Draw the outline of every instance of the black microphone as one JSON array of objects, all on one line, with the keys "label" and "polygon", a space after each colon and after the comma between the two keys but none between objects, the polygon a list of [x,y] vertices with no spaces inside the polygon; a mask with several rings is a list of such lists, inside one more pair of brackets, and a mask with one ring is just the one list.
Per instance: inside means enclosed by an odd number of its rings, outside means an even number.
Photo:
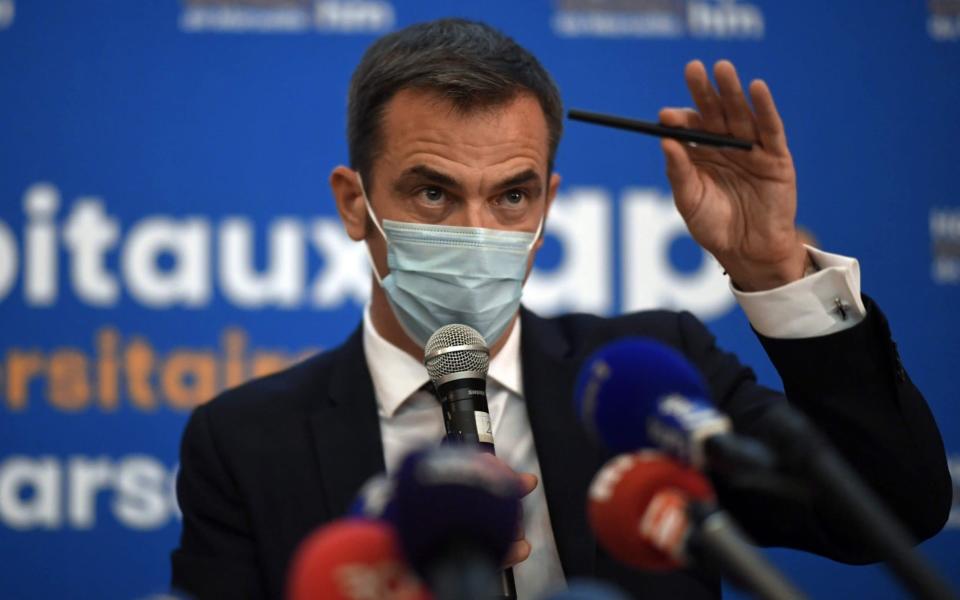
[{"label": "black microphone", "polygon": [[[425,347],[424,362],[442,409],[446,433],[446,443],[467,444],[478,447],[483,451],[495,454],[494,440],[486,393],[486,376],[489,365],[489,349],[482,335],[471,327],[461,324],[449,324],[438,329],[429,338]],[[513,600],[517,597],[514,575],[511,568],[506,568],[501,579],[501,597]]]},{"label": "black microphone", "polygon": [[483,337],[475,330],[468,326],[460,324],[450,324],[440,328],[430,337],[425,347],[424,362],[442,407],[448,442],[465,443],[478,446],[485,451],[494,453],[494,443],[486,393],[486,376],[489,365],[489,350]]},{"label": "black microphone", "polygon": [[799,411],[782,402],[771,407],[762,418],[764,440],[775,449],[786,467],[805,475],[819,488],[829,494],[829,500],[841,509],[845,518],[857,529],[859,534],[871,547],[880,552],[882,558],[910,591],[918,598],[933,600],[948,600],[958,598],[949,583],[921,557],[913,547],[917,542],[819,430]]}]

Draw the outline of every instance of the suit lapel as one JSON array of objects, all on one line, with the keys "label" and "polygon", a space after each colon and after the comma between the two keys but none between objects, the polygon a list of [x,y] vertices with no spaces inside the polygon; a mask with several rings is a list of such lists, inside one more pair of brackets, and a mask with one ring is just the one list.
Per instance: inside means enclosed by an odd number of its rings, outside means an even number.
[{"label": "suit lapel", "polygon": [[310,420],[329,516],[334,519],[344,514],[349,507],[357,491],[368,478],[385,470],[377,407],[371,379],[363,351],[361,326],[353,334],[344,345],[334,351],[333,362],[328,378],[328,399],[318,402]]},{"label": "suit lapel", "polygon": [[540,466],[552,525],[562,565],[567,577],[592,575],[594,567],[595,542],[586,519],[586,491],[593,476],[601,464],[599,452],[583,430],[573,406],[573,390],[579,364],[576,356],[571,356],[570,347],[555,321],[543,319],[521,308],[521,350],[524,394]]}]

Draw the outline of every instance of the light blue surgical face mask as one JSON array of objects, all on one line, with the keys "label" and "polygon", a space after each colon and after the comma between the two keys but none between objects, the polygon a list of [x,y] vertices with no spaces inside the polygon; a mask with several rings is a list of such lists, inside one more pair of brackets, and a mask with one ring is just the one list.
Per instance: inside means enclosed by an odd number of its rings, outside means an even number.
[{"label": "light blue surgical face mask", "polygon": [[358,176],[367,211],[386,242],[389,273],[381,279],[367,246],[367,252],[374,274],[385,293],[398,321],[409,336],[422,347],[436,330],[445,325],[459,323],[472,327],[482,335],[488,344],[494,344],[505,331],[519,307],[529,254],[539,236],[543,223],[542,217],[535,233],[507,231],[481,228],[423,224],[384,220],[381,227]]}]

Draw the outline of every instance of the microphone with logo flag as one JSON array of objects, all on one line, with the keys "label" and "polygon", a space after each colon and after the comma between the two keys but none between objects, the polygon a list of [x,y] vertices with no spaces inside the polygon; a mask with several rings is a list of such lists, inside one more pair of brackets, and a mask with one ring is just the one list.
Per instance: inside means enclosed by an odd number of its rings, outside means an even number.
[{"label": "microphone with logo flag", "polygon": [[699,560],[716,565],[734,582],[762,598],[770,600],[797,600],[805,597],[791,584],[759,553],[726,513],[716,508],[713,490],[707,479],[697,471],[659,452],[647,450],[614,457],[596,475],[588,491],[588,519],[599,542],[608,553],[621,562],[644,570],[663,571],[685,567]]},{"label": "microphone with logo flag", "polygon": [[641,338],[628,338],[605,345],[588,358],[580,370],[575,389],[576,408],[587,429],[614,452],[626,452],[642,448],[658,448],[700,469],[706,469],[723,474],[734,474],[741,470],[769,472],[777,465],[775,458],[766,447],[752,439],[734,433],[729,418],[713,408],[709,401],[706,386],[697,370],[677,351],[655,341]]},{"label": "microphone with logo flag", "polygon": [[498,572],[512,542],[519,522],[521,489],[517,478],[506,466],[487,454],[459,446],[444,446],[439,448],[411,453],[403,462],[397,474],[392,518],[405,556],[412,567],[427,583],[438,600],[489,600],[499,592]]},{"label": "microphone with logo flag", "polygon": [[287,581],[287,600],[430,600],[429,593],[403,560],[393,528],[386,522],[368,519],[351,518],[335,521],[323,526],[306,538],[299,546],[291,563]]},{"label": "microphone with logo flag", "polygon": [[841,512],[866,546],[876,551],[914,594],[922,598],[944,600],[956,597],[945,580],[924,561],[914,549],[912,537],[826,439],[804,416],[785,402],[771,403],[758,421],[765,444],[732,433],[729,418],[712,407],[700,374],[679,352],[653,340],[630,338],[607,344],[587,359],[579,374],[575,394],[576,406],[585,426],[613,450],[621,452],[642,448],[656,448],[696,467],[731,477],[747,475],[755,481],[765,479],[782,488],[786,480],[773,471],[778,466],[792,476],[799,476]]}]

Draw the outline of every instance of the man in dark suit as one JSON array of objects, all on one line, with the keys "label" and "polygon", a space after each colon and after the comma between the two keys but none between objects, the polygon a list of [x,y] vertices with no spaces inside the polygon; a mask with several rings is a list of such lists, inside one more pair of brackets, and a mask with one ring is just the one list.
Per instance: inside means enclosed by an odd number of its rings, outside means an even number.
[{"label": "man in dark suit", "polygon": [[[718,596],[717,578],[700,570],[656,575],[630,571],[609,559],[594,543],[584,516],[586,486],[605,457],[580,428],[571,405],[573,379],[585,356],[605,342],[627,335],[649,336],[681,350],[702,372],[717,403],[744,433],[762,433],[766,411],[785,397],[757,385],[751,371],[717,347],[703,325],[687,313],[649,312],[608,319],[577,314],[545,320],[519,307],[520,290],[541,241],[540,233],[560,181],[552,166],[561,130],[562,111],[557,88],[535,58],[509,39],[482,24],[448,20],[410,27],[382,38],[369,49],[353,76],[349,108],[350,167],[336,167],[329,180],[348,235],[367,245],[374,272],[373,293],[362,324],[344,345],[279,373],[233,389],[195,411],[184,433],[178,493],[184,520],[180,547],[173,554],[173,585],[203,598],[280,597],[291,552],[312,529],[343,514],[357,489],[369,476],[393,468],[406,450],[442,437],[440,409],[422,387],[428,378],[420,363],[426,337],[441,324],[463,321],[483,333],[493,352],[488,389],[498,455],[518,472],[526,472],[525,537],[513,550],[519,596],[526,599],[555,588],[572,575],[611,578],[640,598]],[[756,140],[749,153],[661,142],[676,203],[694,238],[724,265],[737,296],[782,378],[788,399],[811,417],[920,539],[935,534],[946,520],[951,492],[942,443],[925,402],[903,370],[884,317],[869,299],[860,295],[857,262],[803,246],[795,229],[796,177],[772,95],[761,80],[750,84],[751,110],[732,64],[722,61],[715,66],[716,89],[699,61],[688,64],[685,76],[698,110],[664,109],[660,121]],[[873,559],[828,503],[719,489],[721,501],[760,543],[800,548],[852,563]]]}]

